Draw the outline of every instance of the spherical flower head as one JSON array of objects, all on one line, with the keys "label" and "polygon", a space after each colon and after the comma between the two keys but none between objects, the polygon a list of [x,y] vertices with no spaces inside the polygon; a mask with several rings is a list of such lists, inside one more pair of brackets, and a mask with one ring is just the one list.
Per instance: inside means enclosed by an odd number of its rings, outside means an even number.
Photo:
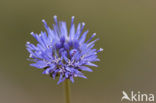
[{"label": "spherical flower head", "polygon": [[82,72],[83,71],[93,72],[92,71],[89,67],[86,66],[93,66],[97,67],[97,65],[92,62],[100,61],[97,56],[97,53],[103,50],[101,47],[99,50],[93,49],[95,42],[99,39],[91,40],[95,37],[96,33],[93,33],[93,34],[87,41],[86,38],[88,31],[87,29],[84,33],[83,31],[85,24],[86,23],[79,23],[77,27],[78,28],[75,28],[74,19],[74,15],[71,19],[71,26],[68,33],[66,22],[62,21],[57,22],[57,16],[54,16],[55,25],[54,23],[53,25],[53,29],[50,28],[47,24],[45,20],[41,20],[44,24],[46,31],[47,32],[41,32],[39,35],[32,32],[31,35],[38,41],[37,45],[31,44],[33,43],[27,42],[26,45],[27,49],[30,54],[30,59],[27,59],[35,63],[29,64],[32,66],[44,70],[43,73],[44,74],[50,75],[54,80],[56,78],[55,77],[59,76],[59,79],[58,84],[62,82],[66,79],[70,79],[70,81],[74,82],[74,77],[77,77],[86,78]]}]

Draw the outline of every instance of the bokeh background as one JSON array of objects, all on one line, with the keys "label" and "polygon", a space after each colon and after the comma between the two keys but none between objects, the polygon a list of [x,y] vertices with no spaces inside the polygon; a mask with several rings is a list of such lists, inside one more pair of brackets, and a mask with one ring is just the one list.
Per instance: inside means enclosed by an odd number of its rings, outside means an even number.
[{"label": "bokeh background", "polygon": [[[72,103],[120,103],[122,94],[121,91],[124,90],[127,92],[134,91],[141,91],[141,93],[156,93],[156,0],[0,0],[0,103],[64,103],[63,89],[61,85],[56,85],[57,81],[47,76],[41,74],[42,71],[29,66],[30,62],[26,60],[28,56],[25,46],[26,41],[34,41],[30,34],[31,31],[38,33],[44,29],[41,19],[45,19],[49,25],[53,23],[53,16],[57,15],[59,20],[64,20],[70,23],[70,19],[73,14],[76,18],[74,23],[85,22],[86,24],[85,30],[89,28],[90,31],[89,36],[96,31],[97,37],[101,39],[96,44],[96,48],[103,47],[105,52],[98,54],[102,62],[96,63],[100,66],[97,68],[93,68],[94,72],[92,73],[86,73],[88,80],[77,78],[74,84],[71,84],[72,94]],[[126,101],[122,102],[126,103]]]}]

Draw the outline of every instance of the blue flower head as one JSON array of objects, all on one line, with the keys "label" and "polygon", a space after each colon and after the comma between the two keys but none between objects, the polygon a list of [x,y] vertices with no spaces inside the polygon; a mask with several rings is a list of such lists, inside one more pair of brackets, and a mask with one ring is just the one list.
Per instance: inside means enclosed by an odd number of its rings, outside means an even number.
[{"label": "blue flower head", "polygon": [[49,28],[45,20],[41,20],[44,24],[46,31],[46,32],[41,31],[39,35],[35,33],[32,32],[31,35],[38,41],[37,45],[31,44],[33,43],[27,42],[26,45],[27,49],[30,54],[30,58],[29,60],[35,62],[29,65],[44,70],[43,73],[44,74],[50,75],[54,80],[56,78],[55,77],[59,76],[59,79],[58,84],[62,82],[66,79],[70,79],[71,82],[74,82],[74,77],[77,77],[86,78],[82,72],[83,71],[93,72],[92,71],[89,67],[86,66],[93,66],[97,67],[97,65],[93,64],[93,62],[100,61],[97,57],[97,53],[103,50],[101,47],[99,50],[93,49],[95,42],[99,39],[91,40],[95,37],[96,33],[93,33],[93,34],[87,41],[86,38],[88,31],[87,29],[84,33],[83,31],[85,24],[86,23],[79,23],[77,27],[78,28],[75,28],[74,19],[74,15],[71,19],[71,26],[68,33],[66,22],[62,21],[57,22],[57,16],[54,16],[55,25],[54,23],[53,25],[53,29]]}]

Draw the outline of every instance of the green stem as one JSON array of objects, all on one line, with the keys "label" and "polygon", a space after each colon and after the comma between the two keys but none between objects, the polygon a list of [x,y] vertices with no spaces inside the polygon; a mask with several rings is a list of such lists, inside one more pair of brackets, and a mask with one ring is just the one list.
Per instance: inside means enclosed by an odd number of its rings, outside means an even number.
[{"label": "green stem", "polygon": [[66,102],[64,103],[71,103],[70,100],[70,83],[69,79],[66,79],[64,83],[66,84],[64,84],[65,94],[65,100]]}]

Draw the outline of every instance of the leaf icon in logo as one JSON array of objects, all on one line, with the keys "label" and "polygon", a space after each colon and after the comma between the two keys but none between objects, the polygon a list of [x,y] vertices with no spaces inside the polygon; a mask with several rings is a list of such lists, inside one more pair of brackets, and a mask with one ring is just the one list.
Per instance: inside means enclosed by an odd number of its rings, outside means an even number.
[{"label": "leaf icon in logo", "polygon": [[126,92],[124,91],[122,91],[123,96],[121,100],[122,101],[124,99],[131,101]]}]

